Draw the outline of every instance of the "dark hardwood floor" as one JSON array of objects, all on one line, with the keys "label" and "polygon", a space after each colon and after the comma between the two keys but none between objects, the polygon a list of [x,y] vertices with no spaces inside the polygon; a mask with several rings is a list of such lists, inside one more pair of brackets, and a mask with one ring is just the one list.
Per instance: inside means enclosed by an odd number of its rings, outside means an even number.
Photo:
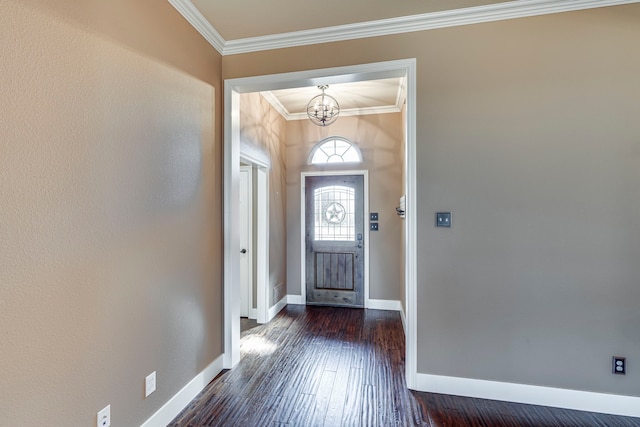
[{"label": "dark hardwood floor", "polygon": [[169,426],[330,426],[480,426],[583,427],[587,426],[610,427],[640,427],[640,419],[502,402],[408,391],[404,378],[404,337],[400,316],[395,312],[327,307],[288,306],[268,325],[243,323],[241,346],[242,360],[235,369],[222,372]]}]

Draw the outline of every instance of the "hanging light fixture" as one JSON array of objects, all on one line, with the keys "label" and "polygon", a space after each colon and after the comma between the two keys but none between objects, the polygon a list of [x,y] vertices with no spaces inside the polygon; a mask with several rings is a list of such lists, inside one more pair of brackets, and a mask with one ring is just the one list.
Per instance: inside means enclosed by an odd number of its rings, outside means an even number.
[{"label": "hanging light fixture", "polygon": [[319,126],[328,126],[336,121],[340,112],[340,108],[336,99],[329,95],[325,94],[325,91],[328,87],[328,85],[319,85],[318,87],[322,92],[321,94],[314,97],[310,100],[307,106],[307,113],[310,120],[315,124]]}]

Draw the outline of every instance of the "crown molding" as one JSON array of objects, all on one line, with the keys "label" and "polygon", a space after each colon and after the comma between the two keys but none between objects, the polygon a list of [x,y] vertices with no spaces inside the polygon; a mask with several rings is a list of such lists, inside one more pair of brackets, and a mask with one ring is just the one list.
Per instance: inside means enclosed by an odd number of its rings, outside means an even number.
[{"label": "crown molding", "polygon": [[189,0],[168,0],[222,55],[229,55],[349,40],[405,33],[512,19],[611,6],[636,3],[640,0],[519,0],[482,6],[415,15],[308,30],[225,41],[222,37]]},{"label": "crown molding", "polygon": [[287,121],[292,120],[291,114],[284,106],[280,101],[273,93],[272,91],[264,91],[259,94]]},{"label": "crown molding", "polygon": [[[339,116],[342,117],[375,114],[397,113],[401,112],[402,106],[404,102],[404,97],[398,99],[399,105],[393,105],[369,107],[346,109],[341,109]],[[294,113],[290,113],[287,109],[271,91],[264,91],[259,93],[286,121],[297,120],[304,120],[309,118],[306,112]]]},{"label": "crown molding", "polygon": [[[355,116],[376,114],[397,113],[402,111],[395,106],[377,106],[375,107],[368,107],[348,109],[341,109],[339,115],[341,117]],[[294,113],[289,115],[289,118],[286,120],[300,120],[309,119],[306,113]]]},{"label": "crown molding", "polygon": [[193,4],[190,0],[168,0],[171,5],[209,42],[219,53],[224,55],[225,46],[227,42]]},{"label": "crown molding", "polygon": [[406,86],[407,80],[406,76],[403,76],[400,81],[400,84],[398,88],[398,91],[396,99],[396,107],[397,107],[399,111],[401,111],[405,102],[406,98]]}]

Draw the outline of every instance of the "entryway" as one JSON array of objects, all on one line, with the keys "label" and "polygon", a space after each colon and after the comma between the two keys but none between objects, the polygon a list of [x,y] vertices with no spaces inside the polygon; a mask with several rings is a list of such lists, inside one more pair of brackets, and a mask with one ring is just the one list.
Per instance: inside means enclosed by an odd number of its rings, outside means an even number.
[{"label": "entryway", "polygon": [[[404,278],[401,282],[404,288],[402,309],[406,315],[406,370],[408,387],[414,387],[417,379],[416,290],[416,210],[415,132],[416,104],[415,59],[403,60],[283,74],[225,80],[225,128],[224,213],[225,223],[224,250],[225,260],[224,283],[224,331],[225,337],[224,368],[233,368],[240,360],[240,294],[238,285],[240,272],[239,211],[240,159],[241,151],[239,118],[240,114],[240,94],[253,93],[288,88],[299,88],[322,84],[337,84],[351,82],[361,82],[398,77],[406,77],[406,112],[403,117],[406,142],[403,157],[405,168],[402,172],[403,182],[402,189],[406,195],[406,218],[403,222],[404,248]],[[307,303],[306,295],[285,295],[275,292],[275,288],[284,289],[273,282],[274,294],[269,296],[274,314],[287,303]],[[364,278],[364,306],[370,303],[367,293],[367,277],[365,273]],[[398,205],[396,201],[383,205],[384,213]],[[367,247],[367,233],[363,232],[365,264]],[[288,275],[287,280],[292,280],[294,288],[300,285],[297,279]],[[307,294],[305,287],[300,286],[300,294]],[[383,308],[381,303],[375,308]],[[363,270],[369,270],[366,264]],[[296,256],[296,264],[300,265]]]}]

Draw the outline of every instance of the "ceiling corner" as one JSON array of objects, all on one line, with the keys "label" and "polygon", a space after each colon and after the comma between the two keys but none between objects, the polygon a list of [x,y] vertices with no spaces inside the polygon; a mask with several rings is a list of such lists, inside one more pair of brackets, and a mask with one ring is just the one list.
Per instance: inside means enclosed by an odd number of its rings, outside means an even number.
[{"label": "ceiling corner", "polygon": [[211,24],[193,4],[190,0],[168,0],[171,5],[209,42],[221,55],[225,54],[226,41]]}]

